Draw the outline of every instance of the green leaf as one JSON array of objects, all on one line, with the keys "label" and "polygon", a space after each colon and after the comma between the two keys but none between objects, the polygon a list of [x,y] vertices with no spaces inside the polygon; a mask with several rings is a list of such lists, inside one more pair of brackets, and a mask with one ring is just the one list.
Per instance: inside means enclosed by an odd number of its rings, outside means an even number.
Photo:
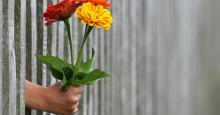
[{"label": "green leaf", "polygon": [[63,75],[61,71],[60,73],[60,71],[55,69],[51,67],[49,67],[50,70],[53,76],[57,79],[62,80],[63,79]]},{"label": "green leaf", "polygon": [[84,79],[84,76],[85,78],[87,74],[82,72],[78,72],[73,76],[77,79],[75,80],[80,80]]},{"label": "green leaf", "polygon": [[91,85],[95,84],[97,80],[94,81],[87,84],[85,85]]},{"label": "green leaf", "polygon": [[37,59],[38,59],[43,63],[50,67],[54,67],[53,68],[58,70],[61,71],[63,70],[61,69],[67,67],[71,64],[69,64],[59,58],[52,56],[46,56],[40,55],[36,55]]},{"label": "green leaf", "polygon": [[79,68],[79,71],[78,72],[82,73],[86,73],[87,74],[91,72],[92,71],[93,71],[94,58],[95,52],[93,48],[92,49],[92,58],[87,61],[86,62],[81,64]]},{"label": "green leaf", "polygon": [[70,80],[72,78],[73,74],[73,69],[69,67],[64,67],[66,68],[63,68],[64,73],[67,80]]},{"label": "green leaf", "polygon": [[67,63],[64,61],[56,57],[52,56],[46,56],[40,55],[36,55],[37,59],[41,61],[43,63],[47,65],[51,72],[53,76],[57,79],[62,80],[63,78],[63,74],[64,70],[62,69],[69,67],[70,69],[72,65]]},{"label": "green leaf", "polygon": [[60,88],[63,92],[64,91],[67,89],[67,80],[64,72],[63,74],[63,78],[61,82],[60,83]]},{"label": "green leaf", "polygon": [[80,85],[84,85],[91,84],[91,83],[96,81],[97,80],[103,78],[111,76],[103,71],[96,69],[94,70],[88,74],[81,80],[74,81],[76,80],[72,81],[71,80],[71,84]]},{"label": "green leaf", "polygon": [[70,84],[70,80],[72,79],[73,75],[73,69],[69,67],[65,67],[64,69],[63,67],[63,78],[60,84],[60,87],[62,91],[64,91],[68,88]]}]

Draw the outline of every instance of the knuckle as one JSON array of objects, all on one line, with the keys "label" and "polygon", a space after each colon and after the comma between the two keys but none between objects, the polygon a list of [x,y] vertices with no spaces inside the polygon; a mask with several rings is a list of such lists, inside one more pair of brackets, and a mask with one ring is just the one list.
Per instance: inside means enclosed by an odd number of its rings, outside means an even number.
[{"label": "knuckle", "polygon": [[68,106],[70,107],[66,108],[66,112],[71,113],[77,108],[74,106]]},{"label": "knuckle", "polygon": [[77,94],[81,94],[84,90],[84,87],[82,86],[77,86],[79,87],[74,87],[73,86],[72,91]]},{"label": "knuckle", "polygon": [[77,106],[73,106],[69,108],[66,108],[65,115],[68,115],[74,113],[78,111],[78,107]]},{"label": "knuckle", "polygon": [[69,110],[73,111],[74,110],[77,108],[78,108],[79,104],[79,102],[77,102],[69,106]]},{"label": "knuckle", "polygon": [[73,97],[71,100],[71,102],[75,104],[76,103],[78,102],[79,98],[77,97]]},{"label": "knuckle", "polygon": [[75,93],[80,94],[81,93],[81,89],[80,88],[76,88],[78,89],[75,89]]},{"label": "knuckle", "polygon": [[80,88],[80,86],[72,85],[70,88],[70,89],[75,91],[76,90]]},{"label": "knuckle", "polygon": [[74,111],[76,107],[77,106],[74,105],[70,106],[69,110],[73,111],[73,109]]}]

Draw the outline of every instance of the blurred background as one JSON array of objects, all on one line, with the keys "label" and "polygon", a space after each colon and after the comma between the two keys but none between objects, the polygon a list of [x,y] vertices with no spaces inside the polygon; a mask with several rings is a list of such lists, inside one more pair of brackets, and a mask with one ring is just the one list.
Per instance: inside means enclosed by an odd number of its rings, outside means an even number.
[{"label": "blurred background", "polygon": [[[82,99],[79,111],[76,115],[220,115],[220,31],[220,0],[111,0],[112,6],[113,25],[111,30],[107,31],[96,29],[91,34],[84,53],[84,59],[87,59],[91,54],[91,48],[94,47],[96,51],[96,61],[95,66],[104,70],[112,74],[111,78],[99,81],[95,85],[87,87]],[[57,82],[51,75],[46,67],[36,60],[34,55],[37,53],[52,55],[68,60],[71,58],[68,53],[67,36],[66,31],[62,22],[56,23],[49,27],[45,27],[42,13],[48,4],[57,3],[57,0],[0,0],[0,115],[41,115],[49,115],[50,113],[28,109],[24,106],[24,80],[26,79],[44,86],[48,86]],[[82,36],[83,26],[73,15],[72,20],[74,51],[76,56]]]}]

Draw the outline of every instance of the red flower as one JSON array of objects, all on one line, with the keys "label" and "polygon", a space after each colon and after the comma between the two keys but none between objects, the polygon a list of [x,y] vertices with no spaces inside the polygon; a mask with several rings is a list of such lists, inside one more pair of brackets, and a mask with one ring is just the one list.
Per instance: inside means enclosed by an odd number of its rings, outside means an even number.
[{"label": "red flower", "polygon": [[46,25],[49,26],[54,22],[64,20],[69,18],[74,13],[77,8],[77,7],[81,5],[81,3],[76,3],[76,0],[62,0],[62,1],[54,5],[48,5],[48,8],[47,9],[43,14],[44,19],[45,17]]},{"label": "red flower", "polygon": [[101,5],[106,8],[109,9],[111,7],[111,3],[110,5],[109,0],[75,0],[78,2],[83,3],[90,2],[96,5]]}]

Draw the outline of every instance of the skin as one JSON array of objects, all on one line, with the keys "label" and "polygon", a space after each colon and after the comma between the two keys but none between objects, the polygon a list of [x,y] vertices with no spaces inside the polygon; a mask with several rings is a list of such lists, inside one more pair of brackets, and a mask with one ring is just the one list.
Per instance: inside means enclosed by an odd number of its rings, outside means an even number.
[{"label": "skin", "polygon": [[33,83],[26,80],[25,83],[25,94],[26,96],[25,101],[26,106],[31,108],[39,110],[46,111],[53,113],[61,114],[66,115],[70,115],[78,110],[78,107],[81,95],[84,90],[85,89],[81,86],[77,86],[73,85],[69,87],[67,91],[64,92],[60,91],[59,84],[59,83],[53,85],[49,87],[45,88],[39,85]]}]

